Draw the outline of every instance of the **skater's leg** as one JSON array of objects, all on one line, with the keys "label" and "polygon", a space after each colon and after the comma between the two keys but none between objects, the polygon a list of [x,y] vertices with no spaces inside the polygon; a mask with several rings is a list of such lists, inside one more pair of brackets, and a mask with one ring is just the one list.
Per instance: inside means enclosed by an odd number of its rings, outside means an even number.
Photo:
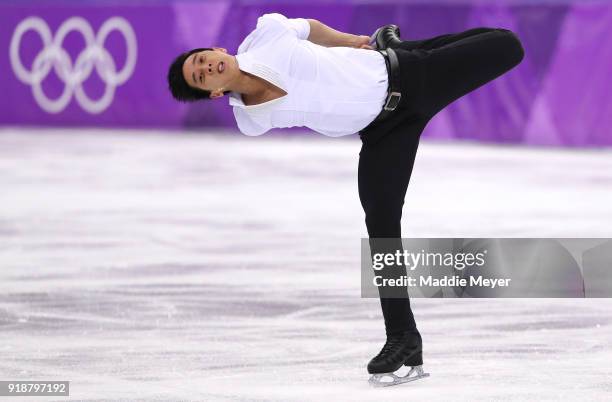
[{"label": "skater's leg", "polygon": [[473,28],[462,32],[450,34],[446,34],[420,40],[414,40],[410,41],[406,40],[402,40],[397,46],[392,46],[393,48],[397,48],[405,50],[415,50],[413,49],[431,50],[448,45],[466,38],[488,32],[495,31],[496,28],[480,27],[478,28]]},{"label": "skater's leg", "polygon": [[513,32],[503,29],[487,29],[481,32],[475,31],[439,39],[439,43],[450,42],[439,47],[435,47],[430,50],[418,49],[410,51],[419,59],[420,67],[420,98],[417,102],[420,114],[431,118],[446,106],[455,100],[500,76],[520,63],[524,56],[524,52],[520,41]]},{"label": "skater's leg", "polygon": [[[437,113],[453,101],[494,79],[518,64],[523,58],[522,44],[512,32],[502,29],[476,28],[461,33],[444,35],[419,42],[417,48],[410,50],[399,48],[395,50],[399,60],[402,98],[394,114],[388,119],[374,123],[359,134],[366,143],[373,144],[381,140],[400,125],[422,121],[427,122]],[[414,135],[413,130],[404,130],[406,135]]]},{"label": "skater's leg", "polygon": [[[401,220],[403,204],[419,142],[419,135],[407,135],[401,125],[374,146],[363,145],[360,154],[358,174],[359,194],[366,218],[366,224],[370,239],[383,238],[394,239],[386,241],[383,248],[388,249],[402,249],[401,240]],[[387,334],[403,331],[417,331],[415,322],[408,297],[398,297],[397,293],[389,297],[384,297],[390,294],[381,292],[381,303]],[[405,274],[405,266],[401,269],[383,270],[383,276],[393,274],[398,277]],[[371,239],[372,252],[393,252],[393,250],[376,250],[378,244]],[[392,290],[403,291],[406,295],[406,287]]]}]

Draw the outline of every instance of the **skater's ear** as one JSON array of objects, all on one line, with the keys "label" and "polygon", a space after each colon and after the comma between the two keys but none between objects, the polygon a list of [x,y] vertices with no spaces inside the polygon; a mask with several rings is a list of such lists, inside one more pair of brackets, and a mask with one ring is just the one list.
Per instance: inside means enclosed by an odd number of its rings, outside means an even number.
[{"label": "skater's ear", "polygon": [[206,99],[210,99],[210,92],[190,86],[187,82],[183,74],[183,67],[186,61],[192,54],[200,52],[214,50],[211,48],[195,48],[176,57],[168,69],[167,79],[170,92],[175,99],[182,102],[189,102]]},{"label": "skater's ear", "polygon": [[222,53],[227,53],[227,49],[218,47],[213,47],[214,50],[224,52]]},{"label": "skater's ear", "polygon": [[220,88],[210,92],[210,98],[213,99],[221,97],[227,92],[222,89],[224,88]]}]

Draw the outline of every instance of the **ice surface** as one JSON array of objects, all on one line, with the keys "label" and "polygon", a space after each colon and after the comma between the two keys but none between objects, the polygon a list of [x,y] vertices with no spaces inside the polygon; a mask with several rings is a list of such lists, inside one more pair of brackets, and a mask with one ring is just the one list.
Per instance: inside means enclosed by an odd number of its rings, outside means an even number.
[{"label": "ice surface", "polygon": [[[284,138],[273,136],[250,138],[222,133],[214,136],[171,132],[126,132],[95,130],[2,130],[0,140],[0,380],[39,379],[71,380],[71,400],[332,401],[493,401],[609,400],[612,393],[612,300],[601,299],[412,299],[413,309],[424,340],[424,367],[432,377],[388,389],[371,389],[365,365],[384,343],[378,300],[360,298],[359,238],[366,235],[355,179],[360,141],[315,136]],[[486,237],[612,237],[612,150],[585,151],[462,144],[422,143],[404,208],[403,236]]]}]

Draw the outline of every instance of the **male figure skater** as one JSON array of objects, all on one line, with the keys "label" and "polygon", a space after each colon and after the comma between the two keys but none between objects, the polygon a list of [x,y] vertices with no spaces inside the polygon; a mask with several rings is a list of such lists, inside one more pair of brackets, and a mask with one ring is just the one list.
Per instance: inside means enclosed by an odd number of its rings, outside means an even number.
[{"label": "male figure skater", "polygon": [[[339,32],[313,19],[289,19],[279,14],[266,14],[259,18],[255,29],[243,40],[235,57],[222,48],[199,48],[179,55],[169,68],[168,79],[171,92],[179,102],[219,98],[227,93],[240,131],[247,135],[260,135],[273,128],[302,126],[332,137],[359,133],[362,142],[358,171],[359,196],[363,208],[372,251],[382,248],[373,239],[391,239],[393,249],[401,249],[401,221],[402,209],[421,133],[430,119],[450,103],[501,75],[520,63],[524,55],[521,43],[515,34],[505,29],[477,28],[422,40],[402,41],[398,26],[390,25],[380,28],[370,37]],[[406,289],[402,295],[379,289],[387,340],[380,353],[371,360],[367,366],[373,385],[389,385],[409,381],[426,376],[422,368],[422,340],[414,319]],[[392,373],[405,365],[411,367],[409,374],[401,378]]]}]

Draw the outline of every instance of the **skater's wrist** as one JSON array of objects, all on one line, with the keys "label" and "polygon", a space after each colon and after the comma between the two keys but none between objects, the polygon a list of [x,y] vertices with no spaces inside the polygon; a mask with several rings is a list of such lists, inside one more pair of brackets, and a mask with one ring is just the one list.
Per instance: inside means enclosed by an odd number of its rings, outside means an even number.
[{"label": "skater's wrist", "polygon": [[308,40],[319,45],[327,47],[344,47],[365,48],[369,48],[369,37],[362,35],[356,35],[335,30],[315,19],[308,19],[310,26],[310,32],[308,38]]},{"label": "skater's wrist", "polygon": [[370,43],[370,38],[369,36],[361,35],[352,35],[351,42],[349,46],[357,48],[369,49],[373,49],[372,48],[369,43]]}]

